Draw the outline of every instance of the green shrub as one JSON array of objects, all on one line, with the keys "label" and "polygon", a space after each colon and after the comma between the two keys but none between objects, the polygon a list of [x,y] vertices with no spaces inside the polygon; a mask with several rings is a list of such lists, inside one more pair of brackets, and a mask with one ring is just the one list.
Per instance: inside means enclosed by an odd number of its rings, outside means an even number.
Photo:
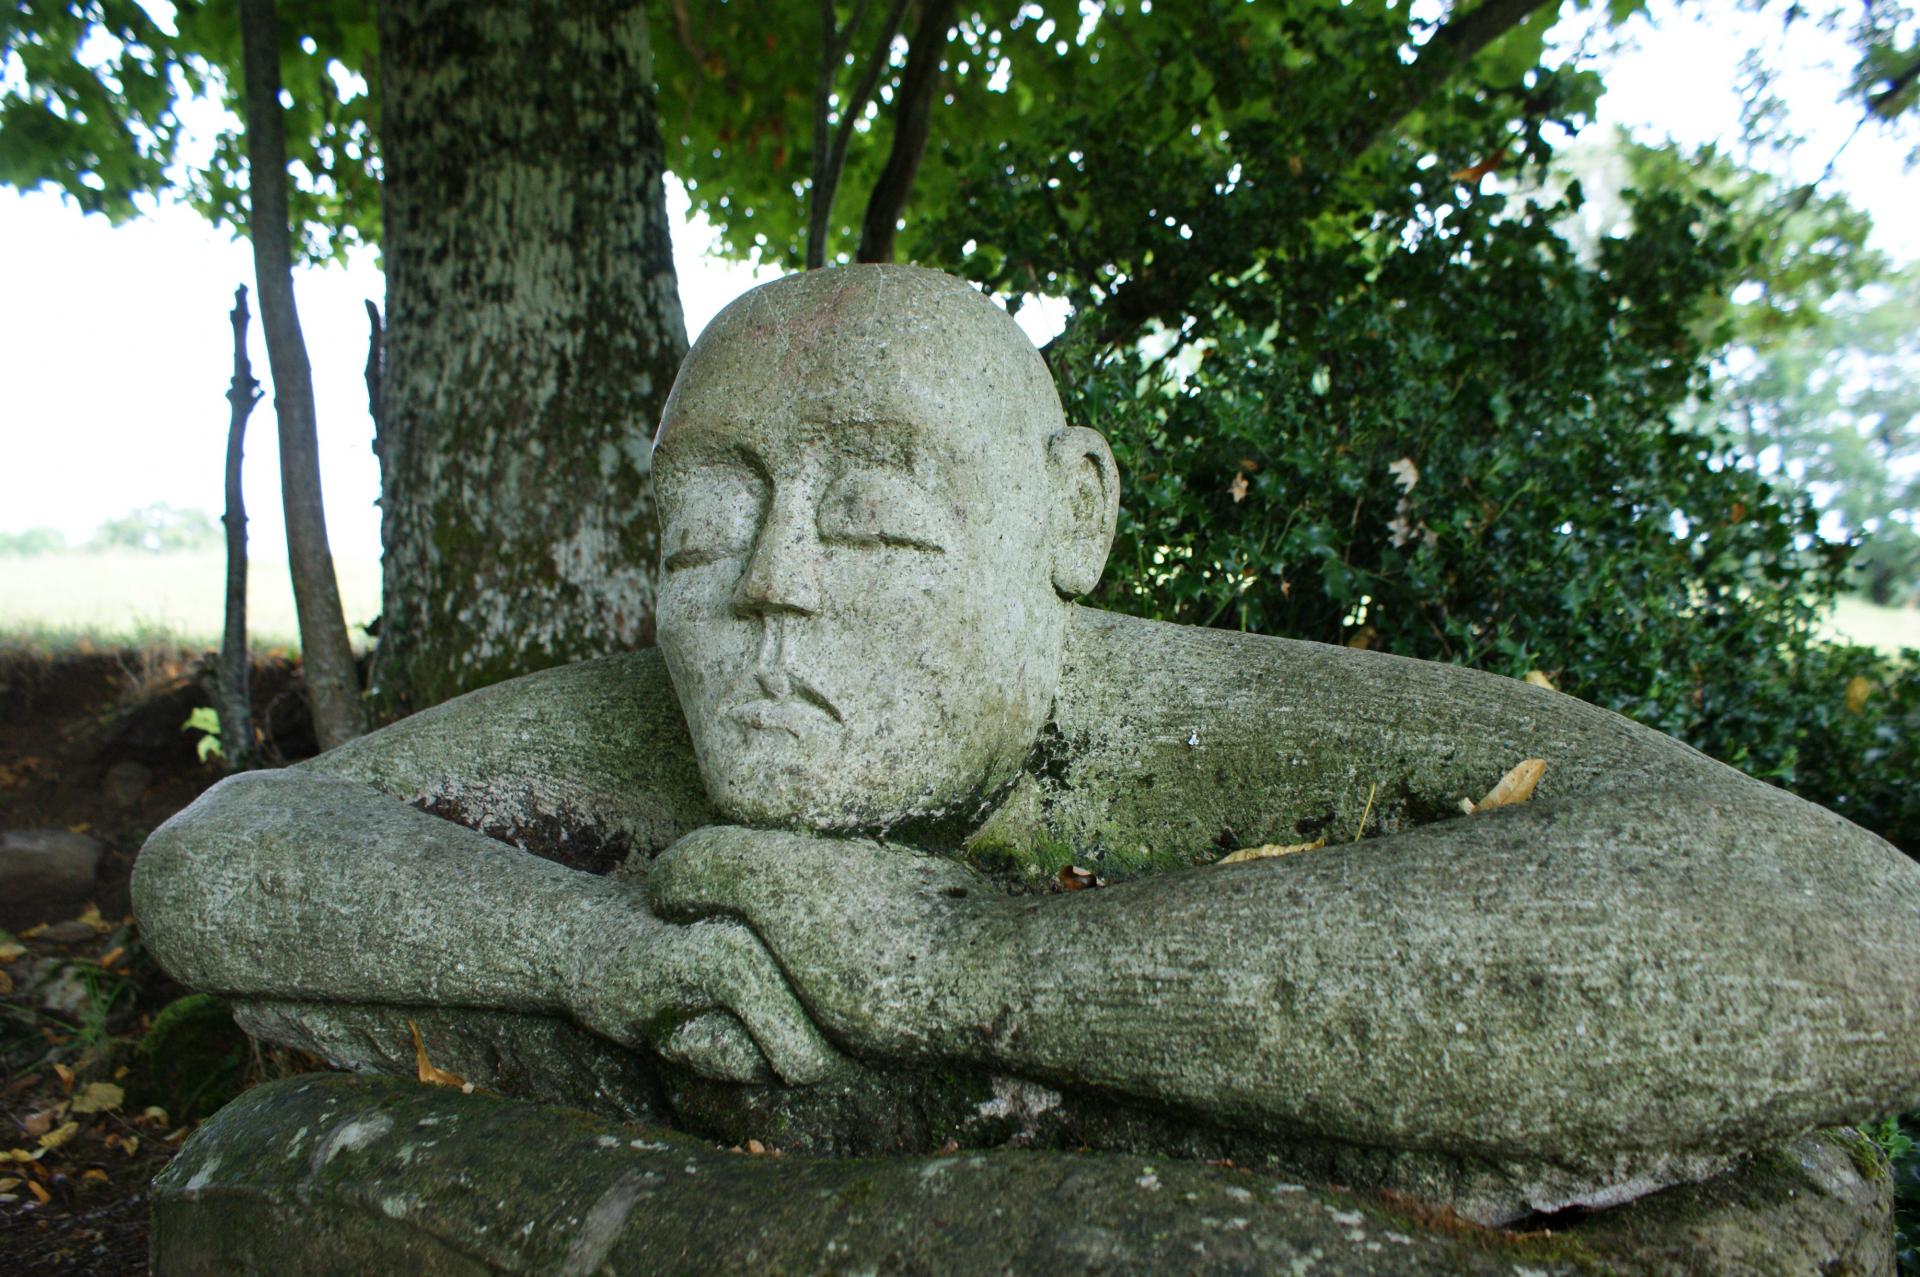
[{"label": "green shrub", "polygon": [[1891,1168],[1895,1197],[1894,1250],[1902,1274],[1920,1274],[1920,1112],[1899,1117],[1889,1117],[1867,1129],[1867,1133],[1887,1155]]}]

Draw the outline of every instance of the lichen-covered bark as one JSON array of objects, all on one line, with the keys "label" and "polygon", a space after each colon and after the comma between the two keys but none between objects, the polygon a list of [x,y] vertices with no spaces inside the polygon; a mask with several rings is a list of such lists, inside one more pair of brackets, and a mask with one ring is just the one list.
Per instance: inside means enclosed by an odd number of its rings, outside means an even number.
[{"label": "lichen-covered bark", "polygon": [[645,5],[629,0],[584,3],[398,0],[380,5],[382,123],[389,320],[382,439],[385,587],[375,694],[387,708],[419,708],[509,676],[650,641],[657,537],[648,481],[650,435],[686,343],[666,225]]}]

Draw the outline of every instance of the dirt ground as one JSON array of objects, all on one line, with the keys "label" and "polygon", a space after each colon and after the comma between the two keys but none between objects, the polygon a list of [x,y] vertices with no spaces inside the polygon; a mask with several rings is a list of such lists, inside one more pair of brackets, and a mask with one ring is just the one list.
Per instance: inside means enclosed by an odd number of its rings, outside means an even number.
[{"label": "dirt ground", "polygon": [[[0,831],[68,830],[105,843],[91,901],[67,917],[49,917],[0,935],[0,1273],[121,1275],[147,1272],[147,1185],[202,1116],[239,1087],[316,1063],[252,1047],[210,999],[190,999],[145,956],[131,916],[128,879],[146,834],[223,775],[217,761],[202,762],[183,723],[192,709],[210,703],[199,683],[199,654],[159,649],[47,653],[0,647]],[[289,761],[312,753],[313,743],[291,664],[270,658],[254,668],[254,703],[270,761]]]}]

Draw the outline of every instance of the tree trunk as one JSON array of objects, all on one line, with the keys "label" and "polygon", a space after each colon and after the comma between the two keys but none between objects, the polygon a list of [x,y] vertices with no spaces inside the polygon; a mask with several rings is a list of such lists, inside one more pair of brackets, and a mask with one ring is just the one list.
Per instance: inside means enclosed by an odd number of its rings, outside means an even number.
[{"label": "tree trunk", "polygon": [[649,479],[651,435],[686,344],[664,206],[662,148],[654,106],[646,7],[634,0],[394,0],[379,6],[387,316],[382,427],[384,595],[374,693],[385,708],[420,708],[504,677],[652,641],[657,542]]},{"label": "tree trunk", "polygon": [[293,295],[281,78],[273,0],[238,0],[242,38],[250,203],[249,226],[277,416],[285,525],[302,651],[302,667],[320,749],[332,749],[362,733],[365,723],[358,673],[348,639],[325,525],[311,372]]}]

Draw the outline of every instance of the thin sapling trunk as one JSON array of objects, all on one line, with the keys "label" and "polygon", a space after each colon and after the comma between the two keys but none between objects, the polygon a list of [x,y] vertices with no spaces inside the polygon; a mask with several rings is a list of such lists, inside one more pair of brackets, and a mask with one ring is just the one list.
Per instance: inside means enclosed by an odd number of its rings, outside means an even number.
[{"label": "thin sapling trunk", "polygon": [[238,0],[243,49],[247,149],[250,175],[250,232],[278,419],[283,503],[305,678],[318,744],[325,751],[362,734],[365,724],[358,674],[348,638],[325,526],[311,372],[293,294],[285,144],[275,12],[272,0]]},{"label": "thin sapling trunk", "polygon": [[252,374],[246,346],[249,317],[246,286],[237,286],[230,318],[233,340],[233,371],[227,396],[230,412],[225,468],[225,524],[227,560],[224,631],[214,691],[215,708],[219,714],[223,752],[228,765],[239,770],[254,762],[254,729],[252,721],[246,607],[248,566],[245,504],[242,485],[242,467],[245,431],[250,414],[261,393]]}]

